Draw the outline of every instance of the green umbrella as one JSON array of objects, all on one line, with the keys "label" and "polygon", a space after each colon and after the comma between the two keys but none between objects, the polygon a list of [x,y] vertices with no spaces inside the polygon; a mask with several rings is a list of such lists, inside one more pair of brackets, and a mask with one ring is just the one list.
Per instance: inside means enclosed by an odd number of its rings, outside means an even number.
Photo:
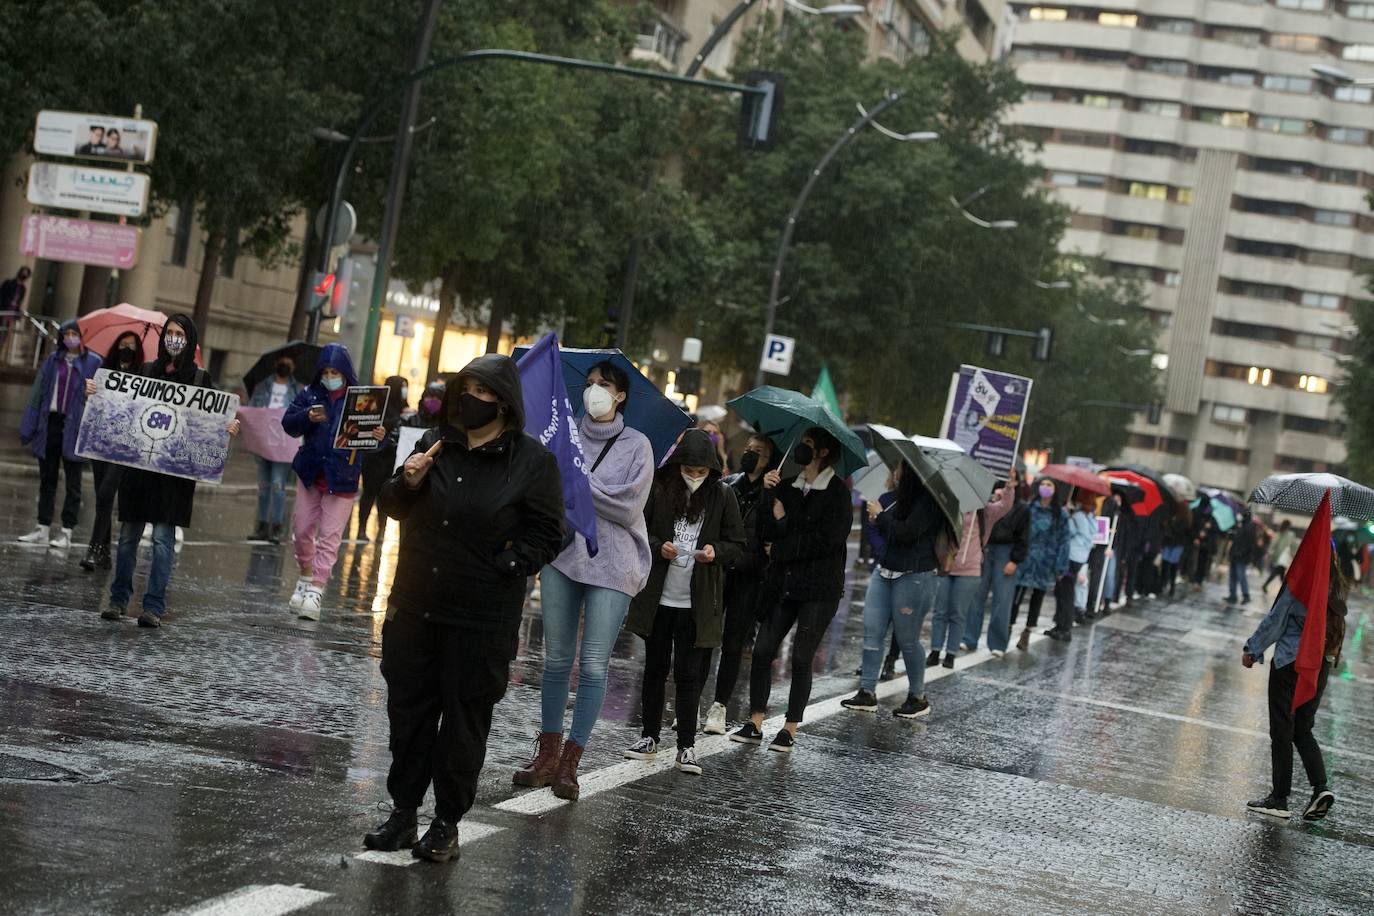
[{"label": "green umbrella", "polygon": [[825,430],[840,443],[841,449],[834,466],[835,473],[843,477],[867,466],[866,449],[858,436],[821,402],[796,392],[771,386],[762,386],[729,401],[726,405],[784,452],[790,452],[807,430],[816,427]]},{"label": "green umbrella", "polygon": [[956,532],[962,529],[962,513],[977,510],[986,506],[996,481],[994,477],[962,450],[924,446],[920,442],[937,443],[923,437],[909,438],[895,428],[870,423],[875,451],[894,464],[902,460],[914,469]]}]

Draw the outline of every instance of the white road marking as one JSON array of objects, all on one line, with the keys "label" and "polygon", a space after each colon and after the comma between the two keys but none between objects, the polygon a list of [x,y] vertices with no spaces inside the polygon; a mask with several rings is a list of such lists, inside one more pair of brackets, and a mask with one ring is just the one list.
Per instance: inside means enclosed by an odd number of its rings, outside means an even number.
[{"label": "white road marking", "polygon": [[[1011,689],[1074,702],[1153,717],[1230,733],[1268,739],[1269,731],[1248,728],[1121,703],[1048,690],[1032,686],[979,677],[970,677],[971,681],[1007,689]],[[1325,745],[1323,750],[1339,756],[1374,762],[1374,755]]]},{"label": "white road marking", "polygon": [[[358,860],[401,867],[408,867],[420,861],[413,856],[409,848],[392,852],[371,850],[355,854],[353,858]],[[505,829],[497,826],[468,821],[461,821],[459,828],[460,840],[460,848],[470,845]]]},{"label": "white road marking", "polygon": [[[669,743],[669,750],[660,752],[653,761],[628,761],[599,769],[579,776],[580,798],[584,799],[657,774],[672,768],[675,760],[674,746]],[[524,793],[494,806],[498,810],[527,815],[541,815],[570,803],[554,796],[551,789],[545,788]],[[925,681],[929,683],[992,659],[990,651],[985,648],[957,657],[955,670],[938,667],[927,669]],[[695,746],[699,759],[750,746],[730,741],[727,735],[698,738]],[[840,701],[849,694],[841,694],[809,705],[804,714],[805,723],[811,723],[845,710]],[[880,700],[906,694],[908,678],[903,673],[892,680],[879,683],[875,692]],[[782,728],[786,714],[771,717],[765,721],[763,730],[767,734]],[[1048,639],[1042,632],[1031,636],[1032,645]]]},{"label": "white road marking", "polygon": [[205,901],[193,907],[175,912],[177,916],[276,916],[294,911],[331,897],[331,894],[302,887],[276,884],[272,885],[249,885],[222,896]]}]

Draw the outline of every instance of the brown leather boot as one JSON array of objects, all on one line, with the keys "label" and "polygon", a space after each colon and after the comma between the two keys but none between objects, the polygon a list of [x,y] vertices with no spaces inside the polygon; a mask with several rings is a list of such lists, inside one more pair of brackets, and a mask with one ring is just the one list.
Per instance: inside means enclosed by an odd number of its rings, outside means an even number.
[{"label": "brown leather boot", "polygon": [[513,783],[518,786],[537,788],[546,786],[552,783],[558,768],[562,739],[562,733],[540,733],[537,740],[537,748],[534,758],[526,767],[515,772],[513,776]]},{"label": "brown leather boot", "polygon": [[553,792],[555,796],[567,800],[576,801],[580,793],[580,789],[577,779],[577,770],[584,748],[569,739],[563,746],[562,755],[558,763],[557,771],[553,784]]}]

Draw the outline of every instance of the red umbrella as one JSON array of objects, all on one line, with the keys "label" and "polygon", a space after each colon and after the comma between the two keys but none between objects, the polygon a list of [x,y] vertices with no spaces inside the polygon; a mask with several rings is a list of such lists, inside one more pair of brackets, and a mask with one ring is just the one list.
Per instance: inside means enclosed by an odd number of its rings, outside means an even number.
[{"label": "red umbrella", "polygon": [[[112,307],[96,310],[77,319],[83,342],[86,348],[104,358],[119,336],[130,330],[141,337],[144,362],[156,359],[162,328],[167,318],[163,313],[140,308],[127,303],[123,303]],[[198,366],[201,362],[199,346],[195,354],[195,360]]]},{"label": "red umbrella", "polygon": [[1163,505],[1165,501],[1158,484],[1149,478],[1133,471],[1121,470],[1110,470],[1110,475],[1114,478],[1126,480],[1140,488],[1144,495],[1142,499],[1130,505],[1136,516],[1148,517]]},{"label": "red umbrella", "polygon": [[1085,468],[1077,466],[1064,464],[1052,464],[1047,466],[1041,471],[1041,475],[1069,485],[1078,489],[1085,490],[1099,495],[1106,496],[1110,494],[1110,487],[1109,483],[1096,474]]}]

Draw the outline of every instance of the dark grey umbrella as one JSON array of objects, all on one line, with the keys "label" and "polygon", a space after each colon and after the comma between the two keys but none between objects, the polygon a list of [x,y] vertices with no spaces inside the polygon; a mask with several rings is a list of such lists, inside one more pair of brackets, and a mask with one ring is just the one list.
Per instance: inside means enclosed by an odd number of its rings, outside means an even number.
[{"label": "dark grey umbrella", "polygon": [[1374,490],[1334,474],[1326,473],[1297,473],[1269,476],[1262,480],[1250,494],[1249,501],[1307,514],[1316,513],[1324,495],[1330,491],[1332,514],[1365,521],[1374,520]]},{"label": "dark grey umbrella", "polygon": [[923,437],[909,438],[894,428],[870,423],[874,450],[892,465],[902,460],[913,468],[932,495],[955,531],[962,530],[962,512],[976,511],[986,506],[996,482],[993,476],[962,451],[925,447],[916,441]]}]

